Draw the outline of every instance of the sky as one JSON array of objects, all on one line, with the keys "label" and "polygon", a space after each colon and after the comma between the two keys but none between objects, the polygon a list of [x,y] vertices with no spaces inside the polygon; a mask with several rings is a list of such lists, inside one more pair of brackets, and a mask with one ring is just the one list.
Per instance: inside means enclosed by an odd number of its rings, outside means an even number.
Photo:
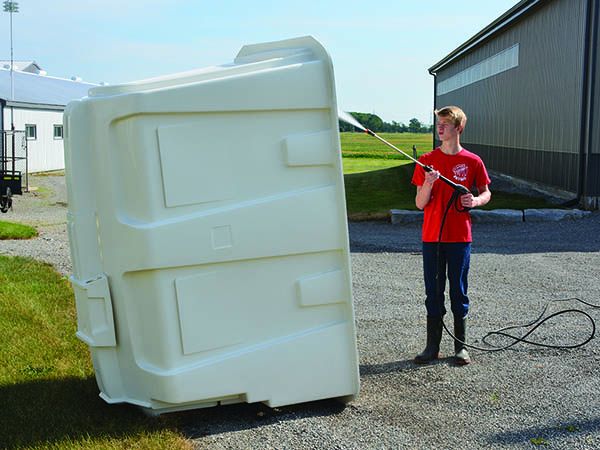
[{"label": "sky", "polygon": [[[436,0],[381,0],[377,2],[325,0],[276,1],[132,0],[55,0],[51,2],[38,0],[17,0],[19,12],[11,16],[14,60],[33,60],[51,76],[66,78],[76,76],[93,83],[105,82],[112,85],[232,62],[243,45],[312,35],[324,45],[333,60],[338,106],[343,110],[378,114],[386,122],[408,123],[412,117],[426,124],[432,124],[433,80],[428,69],[516,4],[519,0],[466,0],[455,2]],[[10,13],[0,11],[0,59],[10,60]]]}]

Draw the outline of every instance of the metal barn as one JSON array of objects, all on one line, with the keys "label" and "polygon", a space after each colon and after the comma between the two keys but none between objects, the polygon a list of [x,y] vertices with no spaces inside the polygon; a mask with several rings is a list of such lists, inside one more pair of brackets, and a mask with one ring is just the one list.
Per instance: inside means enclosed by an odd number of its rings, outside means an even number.
[{"label": "metal barn", "polygon": [[[0,131],[10,134],[12,130],[25,131],[28,149],[27,158],[27,171],[30,173],[65,169],[63,143],[63,112],[66,104],[72,100],[78,99],[86,96],[89,89],[98,85],[87,83],[75,78],[70,80],[49,76],[33,62],[14,62],[12,75],[9,62],[0,61]],[[5,151],[4,140],[1,141],[0,150]],[[18,169],[24,171],[24,166]]]},{"label": "metal barn", "polygon": [[599,0],[523,0],[428,70],[434,77],[434,107],[457,105],[464,109],[469,120],[460,141],[464,147],[480,155],[490,170],[546,188],[561,191],[586,209],[597,209],[600,195],[600,92],[596,84],[600,63],[598,56],[599,33],[598,28]]}]

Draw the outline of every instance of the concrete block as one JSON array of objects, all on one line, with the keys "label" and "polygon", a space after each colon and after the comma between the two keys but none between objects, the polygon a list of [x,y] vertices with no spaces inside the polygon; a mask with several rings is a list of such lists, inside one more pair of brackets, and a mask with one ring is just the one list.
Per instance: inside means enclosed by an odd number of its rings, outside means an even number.
[{"label": "concrete block", "polygon": [[559,221],[565,219],[578,219],[583,218],[586,214],[590,214],[590,212],[576,209],[571,210],[557,209],[528,209],[524,211],[524,221],[532,223],[536,222]]},{"label": "concrete block", "polygon": [[391,218],[391,223],[395,225],[410,224],[408,223],[422,222],[424,214],[422,211],[418,211],[400,210],[394,209],[390,210]]},{"label": "concrete block", "polygon": [[473,223],[514,223],[523,221],[523,212],[520,210],[500,209],[487,211],[488,210],[481,210],[475,209],[469,212]]}]

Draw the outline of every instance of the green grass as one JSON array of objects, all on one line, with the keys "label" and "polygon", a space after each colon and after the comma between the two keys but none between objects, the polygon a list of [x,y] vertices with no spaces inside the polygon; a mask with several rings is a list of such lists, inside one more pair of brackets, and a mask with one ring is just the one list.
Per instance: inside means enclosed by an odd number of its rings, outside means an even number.
[{"label": "green grass", "polygon": [[[412,175],[415,167],[415,163],[400,163],[387,168],[371,170],[372,166],[368,159],[354,159],[349,165],[351,172],[344,175],[348,216],[350,220],[384,220],[388,218],[390,209],[417,210],[415,203],[416,187],[411,184]],[[498,209],[515,209],[520,210],[534,208],[538,209],[556,207],[542,198],[528,196],[520,194],[495,191],[491,185],[492,200],[481,209],[487,210]],[[344,171],[348,162],[344,160]],[[366,162],[362,166],[360,162]]]},{"label": "green grass", "polygon": [[416,209],[414,202],[417,188],[410,183],[414,169],[414,163],[398,165],[390,168],[366,172],[350,174],[344,176],[348,217],[352,220],[380,220],[389,217],[389,209]]},{"label": "green grass", "polygon": [[[384,144],[373,137],[361,132],[345,132],[340,134],[342,153],[343,158],[359,158],[409,160],[405,156]],[[433,138],[433,134],[413,133],[380,133],[379,136],[392,144],[401,150],[413,156],[413,145],[415,145],[417,150],[417,156],[432,150]]]},{"label": "green grass", "polygon": [[100,399],[87,346],[76,338],[76,315],[73,292],[68,281],[56,273],[51,266],[31,259],[18,257],[11,258],[0,255],[0,396],[3,413],[0,422],[0,448],[102,449],[141,448],[178,449],[191,447],[184,437],[177,432],[176,415],[166,415],[155,419],[147,417],[135,407],[124,405],[109,405]]},{"label": "green grass", "polygon": [[[342,152],[348,216],[351,220],[380,220],[389,218],[389,209],[417,210],[414,201],[417,189],[411,182],[415,164],[408,158],[365,133],[354,133],[346,132],[340,134]],[[557,207],[541,198],[506,192],[495,191],[491,185],[492,200],[481,209],[487,210],[498,209],[524,209]],[[378,135],[413,157],[413,144],[417,150],[417,158],[432,150],[433,134],[400,133],[382,133]]]},{"label": "green grass", "polygon": [[379,159],[357,158],[343,158],[343,170],[345,175],[353,174],[385,169],[386,169],[409,163],[406,161],[397,160]]},{"label": "green grass", "polygon": [[51,194],[52,194],[53,191],[49,188],[45,187],[36,187],[34,191],[38,194],[40,194],[43,196],[47,196]]},{"label": "green grass", "polygon": [[65,175],[65,171],[64,169],[61,169],[57,170],[50,171],[44,172],[38,172],[31,174],[34,176],[63,176]]},{"label": "green grass", "polygon": [[8,222],[0,221],[0,240],[25,239],[30,239],[38,236],[38,233],[36,229],[30,226],[17,223]]}]

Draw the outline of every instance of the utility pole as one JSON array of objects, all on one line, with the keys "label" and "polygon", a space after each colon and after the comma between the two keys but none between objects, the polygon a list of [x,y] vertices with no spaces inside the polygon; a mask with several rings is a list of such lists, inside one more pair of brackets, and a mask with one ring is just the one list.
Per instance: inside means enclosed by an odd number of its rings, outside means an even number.
[{"label": "utility pole", "polygon": [[[18,13],[18,2],[12,1],[3,1],[3,12],[9,12],[10,16],[10,76],[11,102],[15,101],[14,100],[14,95],[13,72],[13,44],[12,19],[13,13]],[[13,107],[11,104],[11,130],[14,130],[14,120]]]}]

